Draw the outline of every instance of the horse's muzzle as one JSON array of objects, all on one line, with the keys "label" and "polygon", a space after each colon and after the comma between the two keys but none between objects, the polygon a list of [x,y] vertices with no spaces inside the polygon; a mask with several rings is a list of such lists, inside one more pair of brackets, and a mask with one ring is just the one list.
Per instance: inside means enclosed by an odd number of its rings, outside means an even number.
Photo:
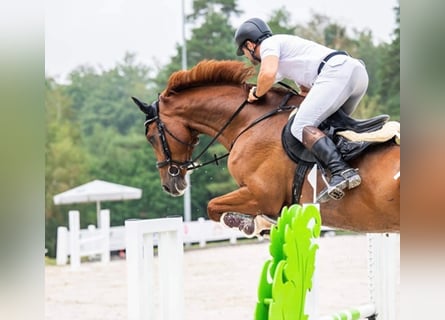
[{"label": "horse's muzzle", "polygon": [[174,177],[170,177],[167,181],[163,182],[162,187],[163,190],[170,195],[175,197],[183,195],[187,187],[187,184],[184,178],[180,176],[176,176]]}]

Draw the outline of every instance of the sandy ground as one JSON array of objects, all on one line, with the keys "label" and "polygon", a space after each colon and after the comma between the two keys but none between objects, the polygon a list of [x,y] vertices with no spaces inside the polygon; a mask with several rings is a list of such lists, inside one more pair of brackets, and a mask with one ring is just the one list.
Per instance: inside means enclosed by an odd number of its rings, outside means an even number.
[{"label": "sandy ground", "polygon": [[[265,261],[269,258],[268,241],[256,243],[229,245],[199,249],[185,250],[184,258],[185,320],[253,320],[253,312],[257,299],[257,289],[260,272]],[[46,266],[45,271],[45,302],[45,320],[127,320],[127,298],[126,265],[125,260],[112,260],[107,266],[97,262],[83,263],[78,271],[72,271],[69,266]],[[321,238],[318,254],[319,263],[317,268],[318,284],[319,311],[321,315],[331,314],[354,306],[368,303],[367,244],[366,236],[360,235]],[[397,289],[397,297],[401,296]],[[400,305],[398,300],[395,305]]]}]

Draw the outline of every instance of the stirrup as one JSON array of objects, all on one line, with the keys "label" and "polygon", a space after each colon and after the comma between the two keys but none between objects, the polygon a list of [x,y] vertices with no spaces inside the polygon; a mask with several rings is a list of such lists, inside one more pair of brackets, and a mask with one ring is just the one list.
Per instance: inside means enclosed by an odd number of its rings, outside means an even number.
[{"label": "stirrup", "polygon": [[329,201],[330,199],[339,200],[343,198],[346,193],[342,190],[355,188],[361,184],[361,178],[358,173],[358,169],[354,169],[350,168],[340,173],[340,176],[345,179],[334,185],[331,185],[327,183],[327,187],[321,191],[317,197],[316,201],[319,203],[323,203]]},{"label": "stirrup", "polygon": [[328,201],[332,199],[337,200],[339,200],[343,198],[345,194],[343,190],[336,186],[328,186],[319,193],[316,200],[319,203],[323,203]]},{"label": "stirrup", "polygon": [[358,169],[352,169],[352,168],[342,172],[340,175],[347,181],[348,185],[348,189],[351,189],[356,187],[360,185],[361,183],[361,178],[359,174],[358,173]]}]

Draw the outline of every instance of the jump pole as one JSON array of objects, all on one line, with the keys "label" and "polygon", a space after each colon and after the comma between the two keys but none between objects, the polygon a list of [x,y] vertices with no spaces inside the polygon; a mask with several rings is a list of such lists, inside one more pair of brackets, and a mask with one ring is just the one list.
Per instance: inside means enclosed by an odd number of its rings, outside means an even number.
[{"label": "jump pole", "polygon": [[400,235],[396,233],[367,233],[368,251],[368,285],[371,304],[361,306],[342,311],[332,315],[319,318],[319,320],[351,320],[367,318],[367,319],[386,320],[396,320],[396,293],[398,269],[396,263],[396,258],[398,258],[400,253],[398,249],[399,247]]},{"label": "jump pole", "polygon": [[[127,274],[128,288],[128,320],[182,320],[184,315],[183,254],[183,226],[182,217],[171,218],[132,220],[125,220]],[[154,242],[154,236],[157,236],[158,257],[159,261],[158,275],[160,291],[156,292],[155,287]],[[154,302],[156,297],[159,297],[159,309],[157,309]]]},{"label": "jump pole", "polygon": [[376,320],[396,320],[396,293],[399,271],[396,262],[400,257],[400,234],[396,233],[367,233],[368,247],[368,270],[370,299],[376,309]]}]

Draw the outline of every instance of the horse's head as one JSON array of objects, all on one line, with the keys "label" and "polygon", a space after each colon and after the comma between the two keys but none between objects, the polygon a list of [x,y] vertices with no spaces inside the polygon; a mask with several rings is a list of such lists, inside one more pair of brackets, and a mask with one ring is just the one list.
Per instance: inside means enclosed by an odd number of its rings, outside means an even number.
[{"label": "horse's head", "polygon": [[157,159],[157,167],[159,171],[163,190],[173,196],[182,196],[187,186],[185,176],[188,167],[192,166],[192,162],[191,158],[193,150],[199,141],[198,132],[190,128],[182,121],[169,116],[162,116],[160,108],[160,99],[149,105],[141,101],[134,97],[131,97],[135,103],[146,116],[145,127],[145,134],[148,141],[153,148]]}]

